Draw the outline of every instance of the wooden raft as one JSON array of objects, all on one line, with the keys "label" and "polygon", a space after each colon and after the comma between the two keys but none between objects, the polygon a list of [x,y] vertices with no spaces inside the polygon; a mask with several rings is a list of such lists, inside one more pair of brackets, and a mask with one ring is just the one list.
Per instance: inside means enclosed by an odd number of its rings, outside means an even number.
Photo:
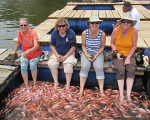
[{"label": "wooden raft", "polygon": [[[51,40],[51,34],[49,33],[53,28],[56,21],[58,17],[64,17],[68,19],[68,20],[70,19],[79,20],[84,19],[88,20],[90,16],[95,14],[99,16],[100,18],[101,19],[106,20],[104,19],[112,20],[116,20],[120,19],[123,13],[122,10],[123,2],[113,3],[109,3],[91,2],[68,2],[66,6],[65,7],[61,9],[56,11],[48,16],[48,19],[43,22],[34,28],[34,29],[37,33],[39,38],[39,43],[41,43],[41,45],[49,45],[49,44]],[[150,5],[150,1],[132,1],[132,0],[130,1],[136,9],[138,9],[140,16],[141,21],[140,22],[140,27],[138,33],[138,37],[137,48],[143,48],[150,47],[149,38],[150,40],[149,30],[150,32],[150,20],[149,22],[150,16],[150,10],[149,10],[142,6],[143,5]],[[112,5],[114,9],[115,10],[74,10],[74,8],[78,5]],[[77,44],[81,45],[82,41],[81,33],[80,35],[76,35],[77,40]],[[111,40],[110,36],[106,36],[106,47],[110,47],[110,40]],[[12,41],[17,41],[17,38],[16,38]]]},{"label": "wooden raft", "polygon": [[[3,65],[7,65],[20,66],[20,55],[21,57],[22,51],[20,50],[18,50],[18,54],[19,58],[17,59],[13,62],[9,61],[5,59],[12,51],[11,49],[7,49],[1,54],[0,55],[0,64]],[[109,61],[105,62],[104,63],[104,72],[109,73],[115,73],[114,68],[113,66],[109,64],[111,62]],[[136,75],[144,75],[144,71],[146,71],[146,69],[142,67],[137,67],[136,70]],[[48,68],[48,64],[46,63],[49,61],[41,61],[38,63],[38,67],[41,68]],[[81,68],[81,61],[78,61],[77,65],[74,66],[74,70],[78,70],[78,72]],[[63,69],[63,65],[61,64],[59,68],[59,69]],[[94,69],[95,68],[91,67],[90,71],[94,71]],[[49,52],[49,57],[52,53],[53,52]]]}]

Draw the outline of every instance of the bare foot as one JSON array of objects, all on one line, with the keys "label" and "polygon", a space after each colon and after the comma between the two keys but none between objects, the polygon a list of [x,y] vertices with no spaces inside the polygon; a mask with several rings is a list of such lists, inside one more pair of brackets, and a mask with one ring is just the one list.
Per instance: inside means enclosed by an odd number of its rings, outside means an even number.
[{"label": "bare foot", "polygon": [[132,101],[131,96],[127,96],[127,100],[131,102]]},{"label": "bare foot", "polygon": [[103,89],[101,92],[100,90],[100,96],[103,97],[105,96]]},{"label": "bare foot", "polygon": [[84,96],[83,92],[80,92],[79,95],[79,99],[83,96]]},{"label": "bare foot", "polygon": [[70,87],[70,85],[66,85],[66,91],[68,91]]},{"label": "bare foot", "polygon": [[33,87],[36,87],[36,83],[35,84],[34,82]]},{"label": "bare foot", "polygon": [[57,88],[59,85],[59,83],[54,83],[54,87],[52,88]]},{"label": "bare foot", "polygon": [[36,89],[36,85],[37,84],[33,85],[33,89]]},{"label": "bare foot", "polygon": [[123,104],[124,98],[124,96],[120,96],[119,100],[121,104],[122,102]]},{"label": "bare foot", "polygon": [[29,85],[26,85],[26,90],[30,90],[30,89]]},{"label": "bare foot", "polygon": [[30,87],[26,88],[28,94],[30,92],[30,88],[28,88]]}]

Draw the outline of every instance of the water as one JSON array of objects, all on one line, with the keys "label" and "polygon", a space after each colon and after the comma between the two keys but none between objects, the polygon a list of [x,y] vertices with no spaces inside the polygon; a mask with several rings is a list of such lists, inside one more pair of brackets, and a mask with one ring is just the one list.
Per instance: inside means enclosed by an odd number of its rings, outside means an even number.
[{"label": "water", "polygon": [[15,46],[15,42],[12,42],[12,40],[16,37],[17,33],[20,29],[19,30],[18,22],[20,18],[27,18],[30,24],[29,28],[33,29],[36,26],[48,18],[49,15],[59,9],[62,9],[67,3],[68,2],[87,2],[91,0],[0,0],[0,48],[8,48],[13,49]]}]

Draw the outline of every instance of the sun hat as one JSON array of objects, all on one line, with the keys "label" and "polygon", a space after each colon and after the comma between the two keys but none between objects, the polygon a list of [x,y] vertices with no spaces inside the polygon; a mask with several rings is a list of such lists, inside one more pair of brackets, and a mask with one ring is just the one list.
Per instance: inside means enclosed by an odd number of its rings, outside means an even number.
[{"label": "sun hat", "polygon": [[91,15],[88,21],[87,20],[87,25],[89,25],[89,23],[94,22],[102,23],[103,20],[100,20],[98,16],[96,15]]},{"label": "sun hat", "polygon": [[118,22],[119,26],[121,24],[121,20],[128,20],[132,21],[132,26],[134,26],[135,25],[137,21],[132,19],[132,17],[130,13],[129,12],[125,12],[127,13],[124,13],[122,17]]}]

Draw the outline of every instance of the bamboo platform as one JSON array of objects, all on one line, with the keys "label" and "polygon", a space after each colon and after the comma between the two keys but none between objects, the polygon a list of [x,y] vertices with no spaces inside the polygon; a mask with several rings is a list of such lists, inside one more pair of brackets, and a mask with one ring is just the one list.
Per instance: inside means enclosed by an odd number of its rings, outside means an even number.
[{"label": "bamboo platform", "polygon": [[[58,17],[64,17],[68,19],[73,19],[80,20],[85,19],[83,20],[88,20],[91,15],[94,14],[98,15],[102,20],[119,20],[124,12],[122,12],[123,2],[114,3],[110,3],[92,2],[68,2],[66,6],[65,7],[61,9],[56,11],[48,16],[48,19],[43,22],[34,28],[34,29],[37,33],[39,38],[39,43],[43,45],[44,44],[49,45],[51,38],[51,34],[48,33],[53,29],[53,28],[56,21]],[[140,27],[138,33],[138,39],[137,48],[143,48],[150,47],[150,37],[149,33],[150,29],[150,10],[146,9],[143,5],[150,5],[150,1],[134,1],[130,0],[130,1],[133,5],[139,12],[141,21],[140,22]],[[113,6],[114,10],[73,10],[77,7],[75,6],[80,6],[82,5],[109,5]],[[106,47],[110,47],[110,42],[111,38],[112,37],[108,36],[106,38]],[[76,35],[77,39],[77,44],[81,45],[82,42],[81,37],[81,33],[80,35]],[[17,38],[16,38],[12,41],[17,41]]]}]

